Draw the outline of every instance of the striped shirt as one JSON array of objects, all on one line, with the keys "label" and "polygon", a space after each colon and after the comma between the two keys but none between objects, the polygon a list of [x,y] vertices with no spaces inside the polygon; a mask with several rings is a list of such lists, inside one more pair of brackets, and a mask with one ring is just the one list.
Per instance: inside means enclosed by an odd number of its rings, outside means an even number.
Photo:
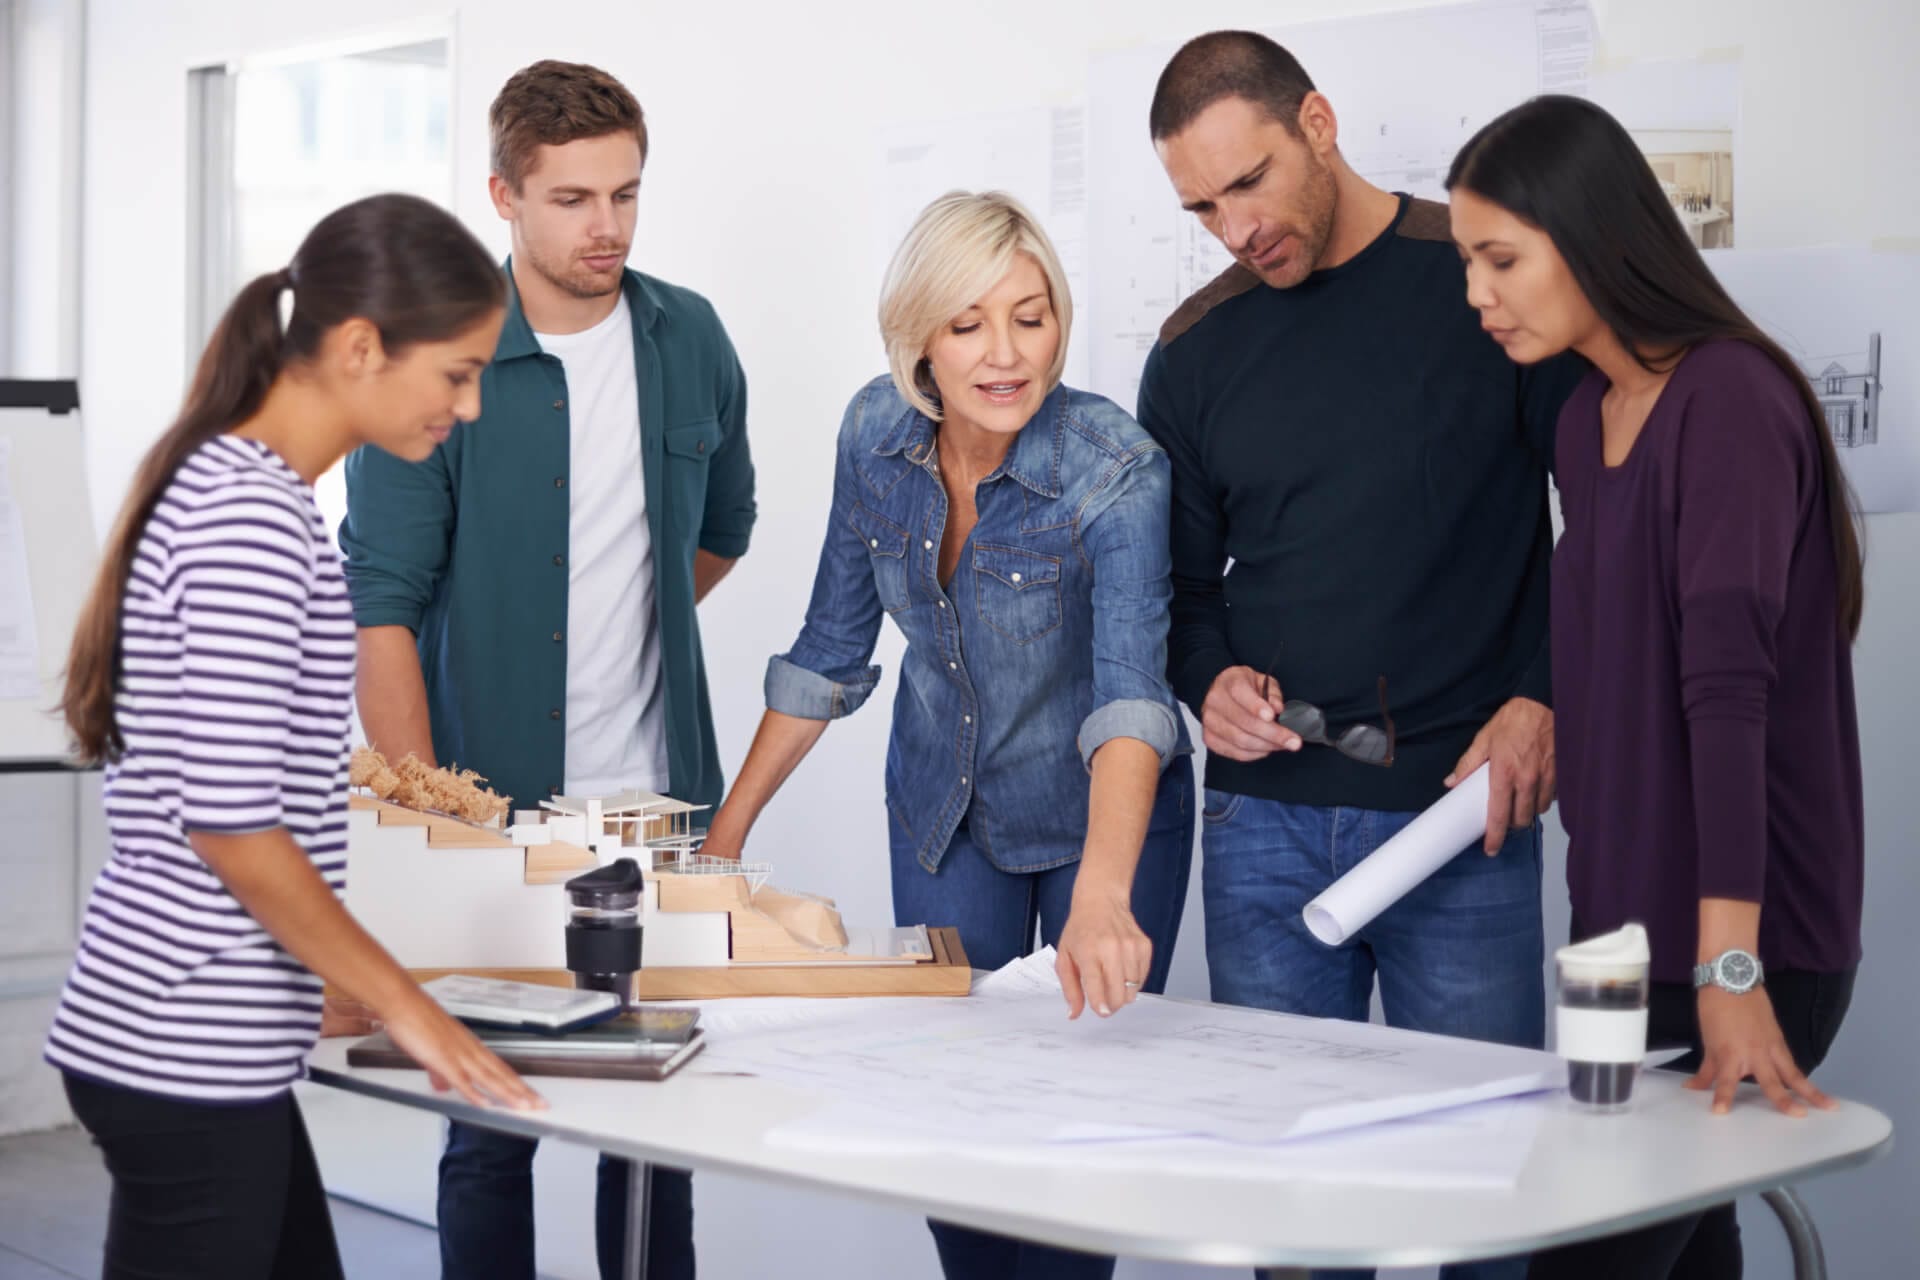
[{"label": "striped shirt", "polygon": [[87,904],[77,953],[44,1052],[52,1065],[100,1082],[182,1099],[232,1103],[278,1096],[302,1073],[321,1019],[321,982],[262,929],[192,849],[188,832],[235,834],[286,828],[337,894],[344,889],[347,837],[347,753],[356,635],[339,562],[309,486],[264,444],[228,434],[203,445],[180,466],[143,533],[121,607],[122,660],[114,712],[126,749],[106,771],[105,804],[113,849]]}]

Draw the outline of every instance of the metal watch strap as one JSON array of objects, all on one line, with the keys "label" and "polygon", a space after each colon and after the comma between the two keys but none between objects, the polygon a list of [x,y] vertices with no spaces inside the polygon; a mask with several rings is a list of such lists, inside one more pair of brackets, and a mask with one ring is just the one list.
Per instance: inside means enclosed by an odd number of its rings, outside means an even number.
[{"label": "metal watch strap", "polygon": [[[1694,966],[1694,986],[1697,991],[1709,985],[1717,986],[1733,994],[1744,994],[1764,984],[1764,968],[1757,955],[1737,947],[1723,952],[1712,961]],[[1754,977],[1751,983],[1744,987],[1736,988],[1719,980],[1722,963],[1730,956],[1738,956],[1750,962],[1754,971]]]}]

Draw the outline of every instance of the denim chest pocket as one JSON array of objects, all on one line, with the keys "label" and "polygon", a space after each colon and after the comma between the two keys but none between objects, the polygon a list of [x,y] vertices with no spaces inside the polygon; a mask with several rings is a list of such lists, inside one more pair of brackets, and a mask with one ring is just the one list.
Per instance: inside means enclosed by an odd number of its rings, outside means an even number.
[{"label": "denim chest pocket", "polygon": [[1060,593],[1061,559],[1012,547],[977,543],[972,554],[978,615],[991,629],[1017,644],[1026,645],[1058,628],[1063,620]]},{"label": "denim chest pocket", "polygon": [[909,538],[906,530],[861,504],[856,504],[849,516],[849,522],[868,551],[875,584],[883,610],[894,613],[906,608],[910,601],[907,550]]}]

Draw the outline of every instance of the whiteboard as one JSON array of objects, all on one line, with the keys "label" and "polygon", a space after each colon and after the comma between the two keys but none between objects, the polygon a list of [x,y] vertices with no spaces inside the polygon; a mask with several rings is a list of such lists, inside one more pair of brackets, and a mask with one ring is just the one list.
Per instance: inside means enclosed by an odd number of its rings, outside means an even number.
[{"label": "whiteboard", "polygon": [[76,409],[55,413],[52,408],[77,405],[74,383],[0,381],[0,765],[59,762],[68,756],[68,738],[55,709],[71,636],[96,570],[98,553],[89,505],[81,418]]}]

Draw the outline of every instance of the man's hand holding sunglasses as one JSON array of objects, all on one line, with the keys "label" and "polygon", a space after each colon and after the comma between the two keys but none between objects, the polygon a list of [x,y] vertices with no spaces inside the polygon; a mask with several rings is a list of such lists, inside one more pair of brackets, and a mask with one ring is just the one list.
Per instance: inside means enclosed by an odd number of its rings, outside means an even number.
[{"label": "man's hand holding sunglasses", "polygon": [[1491,762],[1488,818],[1484,850],[1489,856],[1499,853],[1511,829],[1528,827],[1552,805],[1556,792],[1556,780],[1552,709],[1526,697],[1514,697],[1502,706],[1478,734],[1445,782],[1451,789],[1484,763]]},{"label": "man's hand holding sunglasses", "polygon": [[1241,762],[1255,762],[1277,751],[1298,751],[1303,743],[1299,735],[1276,722],[1286,706],[1278,682],[1251,667],[1242,665],[1227,668],[1215,679],[1202,706],[1203,739],[1208,752]]}]

